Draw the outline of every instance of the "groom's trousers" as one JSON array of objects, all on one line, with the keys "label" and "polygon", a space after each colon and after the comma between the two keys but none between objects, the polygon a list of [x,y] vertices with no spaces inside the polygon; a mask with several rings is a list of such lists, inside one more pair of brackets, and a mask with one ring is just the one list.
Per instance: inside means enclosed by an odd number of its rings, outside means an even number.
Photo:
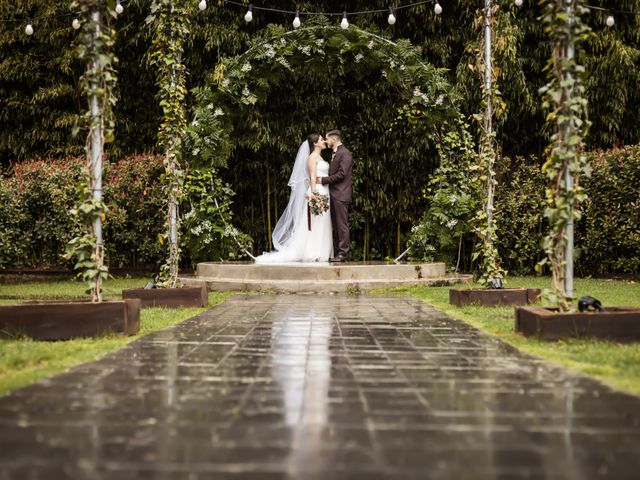
[{"label": "groom's trousers", "polygon": [[350,236],[348,220],[349,202],[343,202],[335,199],[331,199],[330,206],[331,217],[333,226],[333,235],[334,257],[348,258],[349,254]]}]

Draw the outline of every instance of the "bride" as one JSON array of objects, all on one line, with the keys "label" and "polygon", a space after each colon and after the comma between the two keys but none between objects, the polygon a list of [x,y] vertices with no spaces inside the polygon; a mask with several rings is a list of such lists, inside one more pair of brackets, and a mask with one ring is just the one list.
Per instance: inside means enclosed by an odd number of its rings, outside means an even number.
[{"label": "bride", "polygon": [[327,185],[316,184],[316,178],[329,175],[329,163],[322,159],[320,152],[327,147],[325,139],[320,134],[314,133],[300,146],[288,184],[291,189],[290,199],[287,207],[279,219],[271,237],[276,251],[265,253],[256,258],[256,263],[319,262],[326,262],[333,254],[333,239],[331,219],[329,210],[319,215],[314,215],[308,211],[308,201],[314,195],[322,195],[329,196],[329,190]]}]

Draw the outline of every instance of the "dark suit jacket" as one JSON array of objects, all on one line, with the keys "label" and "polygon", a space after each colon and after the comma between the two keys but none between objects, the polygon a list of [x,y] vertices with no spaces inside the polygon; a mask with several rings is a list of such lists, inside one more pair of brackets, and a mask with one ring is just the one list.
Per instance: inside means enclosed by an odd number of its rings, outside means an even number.
[{"label": "dark suit jacket", "polygon": [[322,178],[322,185],[329,185],[330,193],[331,198],[342,202],[351,203],[352,199],[352,175],[353,161],[351,153],[344,145],[340,145],[337,149],[335,156],[330,163],[329,176]]}]

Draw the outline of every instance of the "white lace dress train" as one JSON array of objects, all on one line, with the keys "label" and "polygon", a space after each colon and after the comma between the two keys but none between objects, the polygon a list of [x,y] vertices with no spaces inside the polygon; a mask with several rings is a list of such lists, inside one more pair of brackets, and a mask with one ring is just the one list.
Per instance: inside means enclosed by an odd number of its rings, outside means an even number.
[{"label": "white lace dress train", "polygon": [[[292,234],[288,242],[281,250],[265,253],[256,258],[257,264],[272,263],[313,262],[326,262],[333,254],[333,237],[330,210],[320,215],[311,215],[311,231],[308,227],[308,215],[305,201],[305,208],[297,214],[303,217],[297,223],[298,227]],[[328,176],[329,164],[323,160],[317,163],[316,172],[317,176]],[[329,195],[329,190],[328,186],[318,184],[316,189],[320,194]],[[309,187],[307,194],[311,193]]]}]

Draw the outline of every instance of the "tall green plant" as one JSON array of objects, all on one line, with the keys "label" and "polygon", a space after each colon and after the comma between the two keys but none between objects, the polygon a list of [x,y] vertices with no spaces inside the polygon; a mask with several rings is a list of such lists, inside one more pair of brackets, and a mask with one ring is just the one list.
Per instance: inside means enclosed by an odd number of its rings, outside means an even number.
[{"label": "tall green plant", "polygon": [[568,310],[572,299],[573,255],[573,222],[580,218],[579,204],[587,197],[579,183],[580,174],[590,175],[590,169],[583,151],[583,139],[588,130],[587,103],[583,79],[585,69],[576,61],[575,50],[591,31],[581,18],[587,11],[583,6],[583,0],[546,0],[544,14],[545,28],[552,42],[552,54],[546,67],[549,83],[540,90],[544,98],[544,107],[551,110],[546,119],[555,128],[547,154],[547,159],[542,168],[550,183],[546,190],[547,205],[545,215],[550,225],[550,230],[544,241],[544,248],[548,258],[542,261],[538,268],[547,261],[551,265],[553,298],[563,310]]},{"label": "tall green plant", "polygon": [[84,116],[84,126],[88,128],[85,150],[86,154],[87,182],[79,186],[81,193],[81,203],[71,213],[78,216],[85,227],[85,233],[71,240],[68,245],[67,257],[76,261],[75,269],[79,271],[79,276],[89,284],[92,302],[102,301],[101,284],[108,274],[108,269],[104,261],[104,247],[102,239],[102,224],[105,218],[106,207],[102,199],[102,162],[105,142],[113,141],[114,121],[112,111],[115,100],[113,93],[116,81],[114,65],[116,60],[112,52],[115,33],[108,25],[108,9],[115,9],[115,0],[111,0],[104,4],[98,0],[77,0],[70,6],[81,13],[82,25],[78,40],[77,54],[80,59],[86,63],[86,70],[81,79],[81,84],[88,101],[88,109]]},{"label": "tall green plant", "polygon": [[475,180],[482,195],[481,202],[482,208],[478,211],[474,220],[474,230],[479,239],[473,259],[481,258],[479,283],[496,286],[501,285],[506,272],[501,266],[498,252],[494,208],[495,189],[497,184],[495,169],[497,150],[495,135],[493,128],[493,110],[499,99],[500,93],[497,88],[497,78],[492,45],[492,26],[494,17],[498,7],[492,0],[486,0],[482,18],[483,32],[477,54],[478,64],[476,68],[480,74],[483,96],[482,105],[483,113],[475,115],[476,120],[481,124],[481,138],[479,144],[478,166],[475,170],[476,174]]},{"label": "tall green plant", "polygon": [[183,62],[184,44],[189,31],[189,10],[193,3],[188,0],[156,0],[152,6],[152,14],[147,21],[156,21],[154,32],[152,62],[157,70],[158,99],[162,110],[162,117],[158,135],[158,143],[164,154],[165,172],[163,176],[164,190],[167,198],[166,231],[163,238],[168,247],[168,254],[159,276],[159,286],[176,287],[180,256],[179,238],[180,223],[178,206],[183,194],[184,174],[181,163],[182,140],[187,127],[186,106],[185,99],[187,92],[186,82],[187,70]]}]

